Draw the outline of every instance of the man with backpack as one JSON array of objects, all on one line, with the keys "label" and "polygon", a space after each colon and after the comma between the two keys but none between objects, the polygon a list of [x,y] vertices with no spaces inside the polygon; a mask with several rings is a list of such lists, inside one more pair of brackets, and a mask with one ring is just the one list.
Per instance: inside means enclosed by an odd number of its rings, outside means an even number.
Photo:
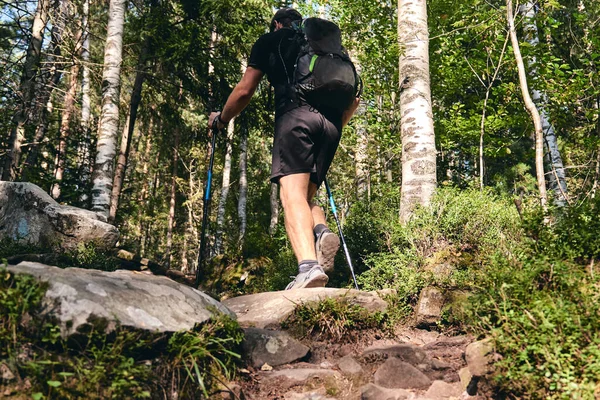
[{"label": "man with backpack", "polygon": [[302,17],[295,9],[285,8],[277,11],[271,21],[270,32],[260,37],[253,45],[246,72],[229,97],[222,111],[213,113],[209,116],[209,127],[215,125],[221,130],[247,106],[265,73],[275,91],[275,129],[272,156],[271,181],[279,184],[281,202],[284,210],[286,231],[298,261],[298,274],[285,289],[324,287],[329,278],[325,273],[333,268],[333,261],[340,244],[338,236],[327,228],[324,211],[312,201],[317,190],[324,180],[340,141],[342,127],[346,125],[359,105],[358,77],[350,60],[341,46],[341,36],[336,24],[313,17],[302,22]]}]

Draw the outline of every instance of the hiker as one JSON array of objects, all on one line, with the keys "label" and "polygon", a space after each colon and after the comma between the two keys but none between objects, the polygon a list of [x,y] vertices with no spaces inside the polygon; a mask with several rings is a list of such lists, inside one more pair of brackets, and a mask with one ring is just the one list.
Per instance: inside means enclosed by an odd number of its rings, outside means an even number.
[{"label": "hiker", "polygon": [[262,77],[266,74],[275,92],[275,127],[272,157],[271,181],[278,184],[285,218],[285,228],[298,262],[298,274],[285,289],[324,287],[329,280],[325,272],[332,270],[335,255],[340,245],[339,237],[327,228],[324,211],[312,201],[317,190],[324,180],[340,141],[342,127],[346,125],[358,106],[360,100],[353,91],[348,106],[343,110],[316,108],[308,104],[294,88],[294,73],[300,49],[295,38],[296,32],[292,27],[293,23],[299,24],[303,19],[299,12],[289,7],[277,11],[271,21],[270,32],[261,36],[253,45],[245,73],[228,98],[222,112],[212,112],[207,123],[211,128],[215,119],[217,128],[222,129],[248,105]]}]

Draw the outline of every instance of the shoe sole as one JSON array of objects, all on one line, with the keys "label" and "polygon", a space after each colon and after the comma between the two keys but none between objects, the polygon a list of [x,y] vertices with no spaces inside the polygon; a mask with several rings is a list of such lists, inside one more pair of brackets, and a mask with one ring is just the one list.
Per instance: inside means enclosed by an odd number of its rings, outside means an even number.
[{"label": "shoe sole", "polygon": [[317,260],[319,264],[323,267],[323,270],[327,272],[333,270],[335,256],[339,250],[340,244],[340,239],[336,234],[327,232],[323,234],[323,235],[317,244]]},{"label": "shoe sole", "polygon": [[310,288],[325,287],[329,279],[327,275],[323,273],[321,273],[302,283],[303,284],[297,287],[293,287],[293,289],[304,288]]}]

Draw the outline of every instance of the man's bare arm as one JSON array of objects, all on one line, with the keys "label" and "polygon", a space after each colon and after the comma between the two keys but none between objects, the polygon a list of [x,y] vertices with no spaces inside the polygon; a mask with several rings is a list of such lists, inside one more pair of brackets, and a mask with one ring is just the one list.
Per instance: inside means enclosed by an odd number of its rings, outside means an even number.
[{"label": "man's bare arm", "polygon": [[[220,120],[227,123],[228,122],[239,114],[249,103],[264,74],[261,70],[252,67],[248,67],[242,78],[230,95],[220,115]],[[209,116],[209,126],[211,126],[214,119],[219,113],[215,112]],[[224,128],[224,124],[218,123],[220,129]]]},{"label": "man's bare arm", "polygon": [[347,125],[351,118],[354,114],[358,107],[360,102],[360,98],[356,97],[355,99],[348,109],[345,110],[342,116],[342,125],[343,127]]}]

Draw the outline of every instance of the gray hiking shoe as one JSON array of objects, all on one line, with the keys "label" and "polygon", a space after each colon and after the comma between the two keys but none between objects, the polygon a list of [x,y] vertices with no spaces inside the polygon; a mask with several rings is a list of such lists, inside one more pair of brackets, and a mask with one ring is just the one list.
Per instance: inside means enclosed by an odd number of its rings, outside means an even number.
[{"label": "gray hiking shoe", "polygon": [[302,288],[307,288],[324,287],[328,281],[328,276],[324,273],[323,269],[320,265],[316,265],[307,272],[300,273],[289,283],[285,289],[286,290]]},{"label": "gray hiking shoe", "polygon": [[334,264],[334,259],[336,254],[339,249],[340,245],[340,240],[338,236],[332,232],[328,230],[321,233],[317,238],[315,245],[316,254],[318,263],[322,266],[324,271],[327,272],[333,270]]}]

